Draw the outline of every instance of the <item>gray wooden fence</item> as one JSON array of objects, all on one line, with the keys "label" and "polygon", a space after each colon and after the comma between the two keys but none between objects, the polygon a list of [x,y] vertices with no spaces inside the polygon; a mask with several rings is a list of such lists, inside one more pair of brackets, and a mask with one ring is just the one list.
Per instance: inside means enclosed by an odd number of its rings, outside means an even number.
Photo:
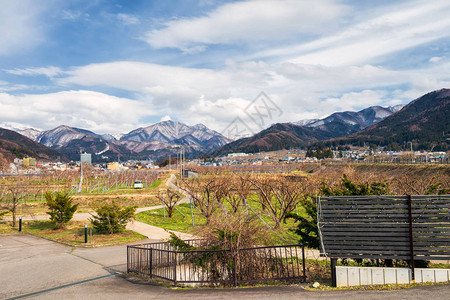
[{"label": "gray wooden fence", "polygon": [[450,255],[450,195],[440,196],[360,196],[321,197],[319,201],[318,214],[319,227],[321,239],[322,253],[330,257],[351,258],[410,259],[412,245],[416,259],[439,260],[449,259]]},{"label": "gray wooden fence", "polygon": [[318,198],[318,224],[322,255],[333,258],[401,259],[410,261],[410,265],[414,273],[414,260],[450,260],[450,195],[414,196],[404,195],[406,196],[354,196],[322,197]]}]

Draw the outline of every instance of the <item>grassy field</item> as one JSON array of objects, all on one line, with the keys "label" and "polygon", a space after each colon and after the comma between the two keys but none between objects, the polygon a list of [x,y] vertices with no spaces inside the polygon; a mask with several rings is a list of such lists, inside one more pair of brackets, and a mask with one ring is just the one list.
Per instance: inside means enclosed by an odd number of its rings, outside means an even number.
[{"label": "grassy field", "polygon": [[[147,211],[140,213],[135,216],[136,220],[151,225],[170,230],[193,234],[199,231],[200,228],[206,224],[206,218],[202,215],[193,207],[194,222],[195,226],[192,223],[190,204],[181,204],[177,206],[179,211],[175,210],[174,211],[172,218],[168,218],[166,210],[166,214],[165,218],[163,209],[159,209]],[[272,236],[275,244],[293,244],[298,243],[299,236],[290,230],[288,230],[296,227],[295,223],[291,219],[281,224],[281,228],[277,230],[270,230]],[[266,215],[258,213],[262,220],[272,227],[274,225],[272,219]],[[260,211],[259,204],[249,200],[249,206],[256,212]],[[255,216],[253,212],[249,209],[248,214]],[[299,213],[301,213],[301,209],[299,207]]]},{"label": "grassy field", "polygon": [[[160,203],[156,196],[160,189],[165,187],[164,182],[169,178],[167,174],[163,177],[155,181],[149,187],[142,189],[122,188],[109,190],[103,193],[92,193],[88,194],[84,193],[76,194],[72,196],[74,203],[79,205],[77,211],[78,213],[91,212],[97,207],[103,204],[114,202],[121,206],[129,206],[146,207],[160,204]],[[32,199],[27,199],[23,200],[17,211],[17,215],[25,216],[42,215],[48,211],[45,200],[41,197],[36,197],[36,200]],[[11,217],[11,213],[3,217]]]},{"label": "grassy field", "polygon": [[[70,221],[66,229],[54,229],[53,225],[48,221],[24,221],[22,229],[22,233],[26,233],[47,238],[77,246],[89,246],[94,247],[114,245],[122,244],[126,244],[144,239],[147,237],[129,230],[116,234],[99,234],[93,231],[92,239],[89,235],[88,243],[84,243],[85,239],[85,227],[86,222],[78,221]],[[4,223],[0,223],[0,234],[18,234],[18,228],[11,228],[11,222],[6,222]]]}]

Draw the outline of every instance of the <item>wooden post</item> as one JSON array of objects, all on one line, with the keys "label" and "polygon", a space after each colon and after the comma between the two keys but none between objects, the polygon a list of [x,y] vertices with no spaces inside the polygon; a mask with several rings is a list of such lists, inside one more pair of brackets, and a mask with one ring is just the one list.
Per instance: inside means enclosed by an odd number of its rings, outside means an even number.
[{"label": "wooden post", "polygon": [[178,285],[177,284],[177,270],[176,272],[177,264],[177,252],[174,251],[173,253],[174,267],[173,275],[174,277],[174,286]]},{"label": "wooden post", "polygon": [[409,226],[409,232],[410,252],[410,258],[409,262],[411,271],[411,282],[415,284],[415,273],[414,250],[413,229],[412,208],[412,199],[411,195],[407,195],[408,206]]}]

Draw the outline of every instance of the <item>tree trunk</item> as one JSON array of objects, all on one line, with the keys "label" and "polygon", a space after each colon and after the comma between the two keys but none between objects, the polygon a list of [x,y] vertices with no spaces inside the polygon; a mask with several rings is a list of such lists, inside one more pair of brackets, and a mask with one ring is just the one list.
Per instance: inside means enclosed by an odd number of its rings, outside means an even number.
[{"label": "tree trunk", "polygon": [[15,207],[12,211],[13,221],[13,227],[16,227],[16,212]]}]

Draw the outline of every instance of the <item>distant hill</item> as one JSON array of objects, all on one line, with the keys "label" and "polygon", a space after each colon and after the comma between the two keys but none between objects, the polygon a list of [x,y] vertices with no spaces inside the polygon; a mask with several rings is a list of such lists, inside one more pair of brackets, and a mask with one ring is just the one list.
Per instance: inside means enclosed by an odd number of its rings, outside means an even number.
[{"label": "distant hill", "polygon": [[26,137],[14,131],[6,129],[0,128],[0,152],[7,160],[12,160],[17,157],[22,158],[26,156],[34,157],[41,160],[54,161],[59,157],[63,160],[67,160],[68,158],[58,152],[49,148]]},{"label": "distant hill", "polygon": [[273,125],[269,128],[260,132],[253,136],[237,140],[226,145],[213,152],[213,155],[223,155],[235,152],[253,153],[263,151],[272,151],[300,147],[304,147],[318,141],[326,140],[351,134],[376,123],[391,115],[403,107],[401,104],[400,106],[390,107],[373,106],[357,112],[353,111],[339,112],[333,114],[323,119],[317,119],[303,120],[293,123],[280,123]]},{"label": "distant hill", "polygon": [[384,146],[389,145],[404,145],[409,142],[413,143],[415,148],[429,149],[434,146],[436,150],[446,151],[450,142],[450,89],[443,89],[431,92],[411,102],[398,112],[390,116],[376,124],[354,134],[327,142],[326,145],[373,143]]},{"label": "distant hill", "polygon": [[302,126],[298,126],[291,123],[278,123],[250,137],[237,140],[230,143],[224,146],[212,153],[214,156],[237,152],[252,153],[266,151],[274,151],[284,149],[294,148],[307,146],[309,144],[321,140],[328,139],[332,137],[329,133],[317,128],[311,128]]}]

